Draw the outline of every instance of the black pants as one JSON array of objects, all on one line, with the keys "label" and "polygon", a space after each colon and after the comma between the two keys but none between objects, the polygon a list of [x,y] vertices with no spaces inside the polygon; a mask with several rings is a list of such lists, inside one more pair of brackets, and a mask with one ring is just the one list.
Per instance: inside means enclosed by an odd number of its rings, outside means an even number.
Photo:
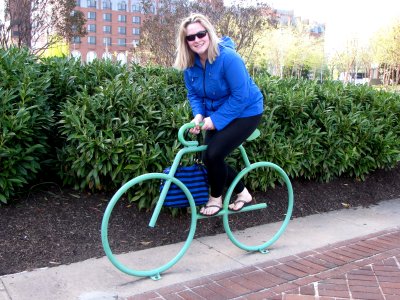
[{"label": "black pants", "polygon": [[[204,151],[203,156],[203,163],[207,166],[208,174],[208,178],[211,190],[210,194],[213,197],[220,197],[222,194],[225,186],[229,186],[237,175],[235,170],[225,163],[225,158],[235,149],[239,146],[254,132],[261,120],[261,114],[252,117],[238,118],[233,121],[223,129],[219,131],[215,130],[206,131],[205,140],[205,144],[208,145],[207,150]],[[234,189],[235,193],[239,193],[243,191],[245,187],[241,180]]]}]

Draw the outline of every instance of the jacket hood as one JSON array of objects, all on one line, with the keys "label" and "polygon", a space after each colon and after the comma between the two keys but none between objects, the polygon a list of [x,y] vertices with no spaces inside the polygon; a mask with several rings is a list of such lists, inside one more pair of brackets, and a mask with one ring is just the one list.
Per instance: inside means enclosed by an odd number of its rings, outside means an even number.
[{"label": "jacket hood", "polygon": [[221,46],[230,48],[234,50],[235,50],[236,46],[232,39],[231,38],[227,36],[223,36],[220,40],[220,43],[219,43]]}]

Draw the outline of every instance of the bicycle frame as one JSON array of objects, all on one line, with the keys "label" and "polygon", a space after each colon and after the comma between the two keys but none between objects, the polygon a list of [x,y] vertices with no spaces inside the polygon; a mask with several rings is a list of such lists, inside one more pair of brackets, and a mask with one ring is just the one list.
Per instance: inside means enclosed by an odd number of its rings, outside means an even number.
[{"label": "bicycle frame", "polygon": [[[175,157],[166,181],[156,205],[149,224],[150,227],[154,227],[162,207],[172,181],[171,179],[174,178],[176,171],[182,158],[185,154],[203,151],[207,149],[207,145],[199,145],[198,141],[189,141],[185,140],[184,135],[185,131],[195,126],[195,123],[188,123],[183,125],[180,129],[178,133],[178,139],[184,148],[179,151]],[[242,144],[237,148],[239,148],[242,157],[246,167],[250,167],[251,165],[246,152]],[[256,210],[259,209],[266,208],[266,204],[260,204],[256,205],[252,205],[251,207],[247,207],[241,210],[242,211]],[[248,139],[254,139],[259,135],[259,131],[255,131],[255,133]],[[197,215],[197,219],[208,218],[208,216]],[[228,213],[236,213],[232,211],[228,211]],[[220,213],[214,216],[222,215]],[[194,223],[198,220],[193,220]]]},{"label": "bicycle frame", "polygon": [[[178,134],[178,139],[184,147],[176,154],[169,173],[150,173],[141,175],[125,183],[113,196],[108,205],[104,214],[101,226],[101,235],[103,247],[107,256],[114,266],[123,272],[130,275],[142,277],[149,277],[156,281],[161,278],[160,274],[171,267],[178,262],[180,258],[184,255],[193,240],[197,224],[197,220],[217,216],[222,216],[225,231],[233,244],[242,249],[248,251],[259,251],[262,253],[269,253],[266,249],[276,241],[287,227],[291,217],[294,203],[292,186],[290,180],[282,168],[270,162],[258,162],[251,164],[243,145],[238,146],[244,162],[245,167],[236,177],[226,192],[222,210],[217,214],[213,216],[203,216],[197,213],[197,209],[192,195],[188,188],[179,180],[174,176],[181,160],[184,155],[190,153],[203,151],[207,149],[207,145],[201,145],[196,141],[185,141],[184,134],[186,130],[195,126],[195,123],[187,123],[180,128]],[[150,270],[137,270],[131,269],[122,264],[112,252],[108,240],[108,225],[111,213],[117,201],[122,197],[125,192],[133,186],[146,180],[156,180],[165,180],[164,186],[161,192],[149,223],[149,227],[155,227],[158,218],[164,203],[165,198],[172,183],[178,186],[184,193],[189,201],[191,218],[191,224],[187,239],[179,253],[167,263],[160,267]],[[270,168],[278,172],[281,178],[285,182],[288,194],[288,210],[280,228],[272,238],[260,245],[250,246],[243,244],[235,238],[229,226],[229,215],[239,213],[267,208],[267,204],[263,203],[255,204],[244,207],[239,211],[232,211],[228,209],[229,202],[235,187],[240,180],[248,173],[254,169],[263,167]],[[261,134],[258,129],[247,140],[253,140]]]}]

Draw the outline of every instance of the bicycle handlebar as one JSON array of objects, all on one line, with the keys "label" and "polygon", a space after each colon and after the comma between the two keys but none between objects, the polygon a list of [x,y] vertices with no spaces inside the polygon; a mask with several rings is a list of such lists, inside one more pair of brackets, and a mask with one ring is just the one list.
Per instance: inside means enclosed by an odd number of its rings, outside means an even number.
[{"label": "bicycle handlebar", "polygon": [[[181,144],[185,146],[198,146],[198,142],[196,141],[189,141],[185,140],[184,135],[185,131],[191,128],[193,128],[195,127],[195,123],[191,122],[189,123],[187,123],[181,126],[178,133],[178,139]],[[204,122],[200,122],[199,124],[200,126],[204,125]]]}]

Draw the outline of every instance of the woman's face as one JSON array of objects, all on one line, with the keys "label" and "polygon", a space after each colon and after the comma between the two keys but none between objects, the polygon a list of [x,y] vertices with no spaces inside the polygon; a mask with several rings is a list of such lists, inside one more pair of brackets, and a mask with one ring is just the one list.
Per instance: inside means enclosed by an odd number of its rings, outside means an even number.
[{"label": "woman's face", "polygon": [[[208,32],[204,36],[204,31],[206,30],[201,24],[196,22],[197,23],[192,23],[187,26],[186,29],[186,36],[191,36],[195,35],[193,41],[190,41],[186,40],[191,50],[196,53],[203,59],[207,59],[208,53],[207,55],[207,51],[210,43]],[[197,34],[204,37],[198,37]]]}]

